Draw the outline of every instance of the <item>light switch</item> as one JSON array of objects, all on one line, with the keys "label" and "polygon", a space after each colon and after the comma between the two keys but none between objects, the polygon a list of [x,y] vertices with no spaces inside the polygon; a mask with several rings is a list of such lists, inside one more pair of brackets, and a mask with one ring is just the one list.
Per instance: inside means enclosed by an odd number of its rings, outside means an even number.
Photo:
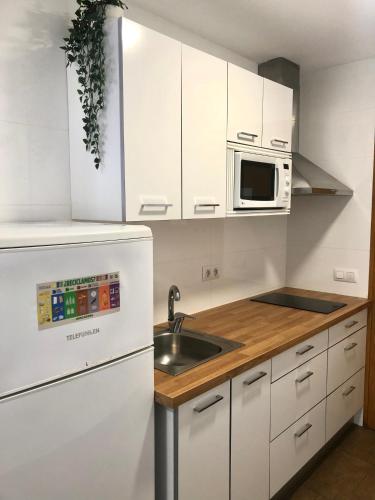
[{"label": "light switch", "polygon": [[333,277],[335,281],[339,281],[353,283],[357,283],[358,281],[358,270],[354,269],[345,269],[335,268],[333,273]]},{"label": "light switch", "polygon": [[345,274],[344,270],[338,269],[334,269],[334,279],[338,281],[344,281],[345,279]]}]

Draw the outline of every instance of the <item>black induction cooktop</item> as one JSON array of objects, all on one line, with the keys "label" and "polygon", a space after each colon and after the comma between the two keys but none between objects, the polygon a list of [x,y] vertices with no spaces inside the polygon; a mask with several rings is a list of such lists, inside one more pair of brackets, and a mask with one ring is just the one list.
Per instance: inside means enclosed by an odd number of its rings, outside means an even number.
[{"label": "black induction cooktop", "polygon": [[331,313],[345,306],[345,303],[329,301],[282,293],[269,293],[249,299],[253,301],[282,306],[286,307],[327,314]]}]

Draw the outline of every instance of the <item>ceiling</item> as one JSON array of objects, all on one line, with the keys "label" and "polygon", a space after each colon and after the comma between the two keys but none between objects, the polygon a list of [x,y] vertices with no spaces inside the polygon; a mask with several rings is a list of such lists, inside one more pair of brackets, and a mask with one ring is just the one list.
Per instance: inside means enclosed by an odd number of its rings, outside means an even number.
[{"label": "ceiling", "polygon": [[303,70],[311,70],[375,56],[375,0],[190,0],[129,0],[129,7],[136,5],[164,18],[209,40],[234,51],[241,55],[259,63],[278,56],[283,56],[300,64]]}]

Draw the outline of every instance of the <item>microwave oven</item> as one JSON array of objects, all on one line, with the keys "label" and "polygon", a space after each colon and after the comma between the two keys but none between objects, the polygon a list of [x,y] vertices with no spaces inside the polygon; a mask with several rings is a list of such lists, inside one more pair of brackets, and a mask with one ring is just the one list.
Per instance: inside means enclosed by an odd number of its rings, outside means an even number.
[{"label": "microwave oven", "polygon": [[233,210],[279,209],[290,210],[291,189],[292,163],[291,157],[275,152],[267,151],[247,152],[234,150],[233,173],[232,188],[233,186]]}]

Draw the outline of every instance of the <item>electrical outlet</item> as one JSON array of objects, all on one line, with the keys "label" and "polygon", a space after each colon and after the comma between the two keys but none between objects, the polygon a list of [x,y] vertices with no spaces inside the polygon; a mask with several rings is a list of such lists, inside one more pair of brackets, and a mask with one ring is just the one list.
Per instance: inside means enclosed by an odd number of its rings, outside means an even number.
[{"label": "electrical outlet", "polygon": [[221,270],[219,266],[217,265],[205,265],[207,266],[202,266],[202,281],[207,281],[212,280],[219,279],[221,275]]},{"label": "electrical outlet", "polygon": [[202,281],[207,281],[212,279],[212,270],[211,266],[202,266]]},{"label": "electrical outlet", "polygon": [[339,281],[353,283],[357,283],[358,281],[358,270],[356,269],[351,269],[335,268],[334,271],[333,276],[335,281]]},{"label": "electrical outlet", "polygon": [[219,279],[221,276],[221,271],[219,267],[219,266],[215,265],[217,266],[214,266],[212,271],[213,275],[213,278],[211,279]]}]

